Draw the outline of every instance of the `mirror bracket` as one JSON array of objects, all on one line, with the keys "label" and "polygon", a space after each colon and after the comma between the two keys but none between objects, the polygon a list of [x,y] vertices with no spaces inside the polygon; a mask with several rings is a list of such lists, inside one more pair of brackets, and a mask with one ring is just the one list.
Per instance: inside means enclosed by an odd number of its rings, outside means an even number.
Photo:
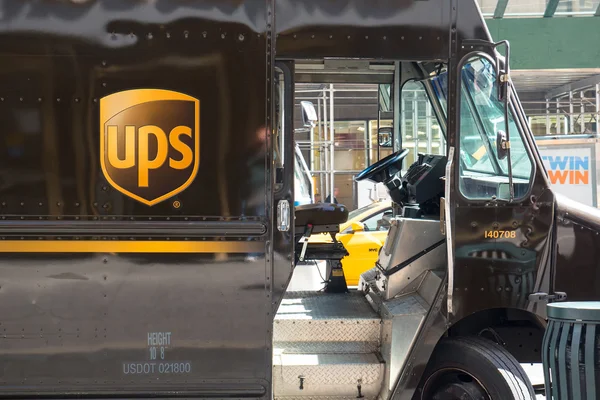
[{"label": "mirror bracket", "polygon": [[311,128],[315,127],[318,121],[317,113],[313,103],[309,101],[301,101],[300,103],[302,110],[302,119],[304,128]]},{"label": "mirror bracket", "polygon": [[508,141],[506,132],[500,130],[497,132],[496,143],[496,150],[498,159],[501,160],[505,159],[507,157],[510,147],[510,142]]}]

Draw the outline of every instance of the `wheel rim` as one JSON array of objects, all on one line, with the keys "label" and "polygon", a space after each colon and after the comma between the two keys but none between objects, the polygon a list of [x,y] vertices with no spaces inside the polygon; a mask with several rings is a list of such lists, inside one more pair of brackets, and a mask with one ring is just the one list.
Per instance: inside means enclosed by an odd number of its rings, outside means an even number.
[{"label": "wheel rim", "polygon": [[472,375],[465,371],[457,369],[442,369],[430,376],[425,384],[423,400],[491,400],[491,397],[483,385]]}]

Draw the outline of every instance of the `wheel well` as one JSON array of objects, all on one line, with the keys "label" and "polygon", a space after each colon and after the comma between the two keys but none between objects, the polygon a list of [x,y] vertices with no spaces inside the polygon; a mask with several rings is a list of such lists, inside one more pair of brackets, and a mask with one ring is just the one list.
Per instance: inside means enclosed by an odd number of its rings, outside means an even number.
[{"label": "wheel well", "polygon": [[544,320],[535,314],[524,310],[516,309],[499,308],[480,311],[468,316],[457,322],[448,329],[445,336],[481,336],[489,339],[504,347],[521,363],[541,363],[541,347],[546,324]]}]

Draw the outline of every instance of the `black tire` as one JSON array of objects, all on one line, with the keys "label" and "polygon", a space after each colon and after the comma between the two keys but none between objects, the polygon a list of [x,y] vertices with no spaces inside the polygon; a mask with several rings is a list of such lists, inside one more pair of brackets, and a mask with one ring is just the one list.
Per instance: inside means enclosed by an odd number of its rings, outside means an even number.
[{"label": "black tire", "polygon": [[443,338],[436,348],[425,370],[422,400],[449,400],[453,399],[494,400],[535,400],[536,396],[530,381],[520,364],[507,350],[494,342],[480,337]]}]

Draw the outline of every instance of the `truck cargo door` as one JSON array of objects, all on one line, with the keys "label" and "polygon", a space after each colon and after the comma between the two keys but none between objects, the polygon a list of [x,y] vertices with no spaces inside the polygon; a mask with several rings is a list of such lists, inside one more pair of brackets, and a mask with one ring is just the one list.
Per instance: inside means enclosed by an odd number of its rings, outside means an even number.
[{"label": "truck cargo door", "polygon": [[273,65],[267,61],[271,19],[266,2],[227,2],[226,6],[201,2],[47,2],[6,0],[2,7],[9,12],[0,23],[0,121],[0,353],[0,397],[167,397],[270,398],[272,314],[290,270],[290,240],[272,224],[279,198],[293,200],[285,187],[273,198],[274,167],[270,143]]},{"label": "truck cargo door", "polygon": [[[273,128],[274,188],[272,192],[274,208],[273,213],[274,228],[273,233],[273,249],[274,253],[272,267],[273,281],[273,316],[277,309],[292,273],[294,221],[294,213],[296,186],[299,184],[303,190],[298,191],[303,194],[312,188],[302,187],[306,179],[305,173],[297,159],[298,152],[294,140],[294,80],[294,63],[289,61],[276,61],[274,70],[273,101],[274,123]],[[308,201],[312,203],[312,192],[307,192]]]}]

